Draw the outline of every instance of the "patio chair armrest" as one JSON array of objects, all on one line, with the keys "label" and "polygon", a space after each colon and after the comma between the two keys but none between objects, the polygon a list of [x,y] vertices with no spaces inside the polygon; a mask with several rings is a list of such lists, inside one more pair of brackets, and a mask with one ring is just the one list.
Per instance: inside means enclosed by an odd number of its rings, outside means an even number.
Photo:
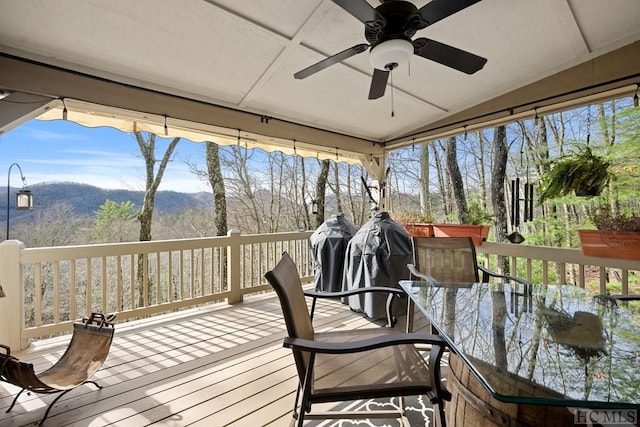
[{"label": "patio chair armrest", "polygon": [[398,295],[399,296],[405,295],[404,291],[399,288],[377,286],[372,287],[356,288],[344,291],[329,292],[313,291],[304,291],[304,295],[308,297],[319,298],[336,298],[353,295],[372,292],[379,292]]},{"label": "patio chair armrest", "polygon": [[436,283],[436,279],[431,276],[427,274],[423,273],[418,270],[414,264],[407,264],[407,267],[411,274],[411,275],[431,283]]},{"label": "patio chair armrest", "polygon": [[360,294],[375,292],[376,293],[388,293],[386,306],[387,316],[387,327],[393,327],[397,320],[393,317],[393,305],[396,298],[406,296],[405,291],[399,288],[380,286],[374,286],[372,287],[356,288],[343,291],[331,292],[309,291],[304,291],[305,296],[314,298],[311,308],[310,315],[312,319],[315,311],[316,298],[337,298]]},{"label": "patio chair armrest", "polygon": [[524,285],[532,285],[532,283],[524,279],[514,276],[506,274],[501,274],[492,271],[483,266],[478,265],[478,269],[483,272],[483,281],[485,281],[488,276],[507,279]]},{"label": "patio chair armrest", "polygon": [[625,301],[635,301],[640,300],[640,295],[626,294],[609,294],[607,295],[602,295],[603,297],[614,300]]},{"label": "patio chair armrest", "polygon": [[619,301],[636,301],[640,300],[640,295],[620,294],[599,294],[593,296],[593,300],[602,303],[608,303],[615,307]]},{"label": "patio chair armrest", "polygon": [[433,348],[435,345],[437,353],[442,351],[447,343],[440,337],[436,335],[424,333],[395,333],[388,335],[382,335],[377,337],[354,341],[342,342],[322,342],[298,338],[284,337],[283,346],[297,350],[319,353],[336,354],[343,354],[359,352],[371,350],[388,346],[394,346],[406,344],[430,344]]},{"label": "patio chair armrest", "polygon": [[10,356],[11,355],[11,351],[10,347],[6,345],[0,344],[0,349],[1,347],[4,351],[6,356]]}]

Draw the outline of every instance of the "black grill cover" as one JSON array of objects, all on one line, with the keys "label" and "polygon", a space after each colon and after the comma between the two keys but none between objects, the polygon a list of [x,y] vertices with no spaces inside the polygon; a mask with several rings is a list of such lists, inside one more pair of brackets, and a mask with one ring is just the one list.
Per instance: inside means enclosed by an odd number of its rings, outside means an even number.
[{"label": "black grill cover", "polygon": [[317,228],[314,233],[310,236],[310,242],[314,264],[314,280],[316,291],[334,292],[342,290],[343,269],[347,245],[349,241],[357,232],[357,227],[347,220],[343,214],[335,214]]},{"label": "black grill cover", "polygon": [[[387,212],[377,211],[368,222],[363,225],[349,242],[347,246],[347,253],[343,273],[343,290],[374,286],[386,286],[399,288],[399,281],[410,277],[407,264],[413,262],[413,247],[411,238],[403,227],[392,220]],[[372,319],[379,319],[386,316],[386,294],[380,293],[370,293],[347,297],[342,301],[348,304],[352,310],[362,312]],[[404,310],[396,304],[394,315],[402,314]]]}]

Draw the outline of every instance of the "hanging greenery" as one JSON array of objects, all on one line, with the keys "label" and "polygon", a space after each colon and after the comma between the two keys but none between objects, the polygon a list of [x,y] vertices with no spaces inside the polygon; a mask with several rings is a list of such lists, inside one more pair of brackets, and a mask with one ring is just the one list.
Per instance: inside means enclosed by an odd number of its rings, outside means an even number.
[{"label": "hanging greenery", "polygon": [[609,169],[610,163],[601,157],[594,155],[590,147],[585,145],[579,152],[561,157],[553,163],[551,170],[546,173],[542,178],[542,191],[539,201],[541,203],[547,200],[568,195],[574,191],[578,196],[593,196],[598,195],[611,176]]}]

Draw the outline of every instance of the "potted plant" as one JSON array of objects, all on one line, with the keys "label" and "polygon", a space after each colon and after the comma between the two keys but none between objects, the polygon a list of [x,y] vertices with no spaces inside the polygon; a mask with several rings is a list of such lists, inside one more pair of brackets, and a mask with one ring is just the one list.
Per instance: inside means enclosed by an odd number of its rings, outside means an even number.
[{"label": "potted plant", "polygon": [[573,192],[578,196],[594,196],[598,195],[611,176],[609,169],[609,162],[598,156],[594,155],[590,147],[585,146],[576,153],[564,156],[553,162],[551,169],[542,177],[542,190],[539,202],[567,195]]},{"label": "potted plant", "polygon": [[492,217],[483,209],[479,201],[473,201],[468,205],[467,222],[463,224],[433,224],[434,237],[471,237],[476,246],[480,246],[483,241],[487,240],[490,229],[489,223],[492,221]]},{"label": "potted plant", "polygon": [[432,227],[433,218],[428,215],[424,215],[406,211],[403,211],[393,214],[392,219],[403,227],[411,237],[433,237],[433,225]]},{"label": "potted plant", "polygon": [[595,226],[597,230],[580,229],[578,233],[583,254],[590,256],[636,260],[640,260],[640,213],[632,209],[626,211],[613,211],[610,206],[603,204],[589,212],[589,217]]}]

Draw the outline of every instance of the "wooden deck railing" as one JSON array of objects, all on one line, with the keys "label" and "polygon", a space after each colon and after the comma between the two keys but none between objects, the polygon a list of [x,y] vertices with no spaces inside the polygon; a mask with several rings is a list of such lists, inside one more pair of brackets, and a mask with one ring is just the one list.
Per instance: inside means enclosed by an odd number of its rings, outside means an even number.
[{"label": "wooden deck railing", "polygon": [[[0,244],[0,282],[7,297],[0,299],[0,342],[16,348],[24,348],[30,339],[68,331],[75,319],[87,315],[92,311],[117,312],[119,321],[138,318],[212,302],[223,301],[233,304],[242,302],[243,294],[270,291],[263,277],[264,272],[273,267],[284,249],[291,254],[299,267],[301,276],[312,277],[313,268],[308,239],[312,232],[299,232],[251,235],[245,235],[232,231],[227,236],[197,239],[36,248],[27,248],[18,241],[6,241]],[[621,293],[629,293],[630,276],[640,273],[640,262],[588,257],[583,256],[580,250],[492,243],[486,242],[477,248],[481,261],[494,270],[502,271],[506,260],[511,273],[538,283],[570,283],[584,287],[588,280],[598,280],[601,293],[610,279],[621,282]]]},{"label": "wooden deck railing", "polygon": [[503,271],[502,262],[506,259],[510,273],[536,283],[572,284],[584,288],[588,282],[598,281],[599,293],[607,293],[606,284],[613,282],[620,282],[620,293],[625,294],[630,293],[630,276],[637,276],[636,283],[640,280],[640,261],[604,258],[584,256],[580,249],[493,243],[485,242],[476,248],[477,253],[484,255],[486,265],[498,271]]},{"label": "wooden deck railing", "polygon": [[310,232],[245,235],[232,231],[227,236],[197,239],[57,247],[27,248],[17,240],[0,243],[0,279],[6,298],[0,299],[0,342],[16,348],[24,348],[30,339],[71,330],[73,321],[94,311],[117,312],[119,321],[137,318],[223,300],[233,304],[241,302],[244,294],[269,291],[270,287],[263,278],[264,272],[273,267],[283,251],[287,250],[298,264],[301,276],[311,276],[313,268],[308,239]]}]

